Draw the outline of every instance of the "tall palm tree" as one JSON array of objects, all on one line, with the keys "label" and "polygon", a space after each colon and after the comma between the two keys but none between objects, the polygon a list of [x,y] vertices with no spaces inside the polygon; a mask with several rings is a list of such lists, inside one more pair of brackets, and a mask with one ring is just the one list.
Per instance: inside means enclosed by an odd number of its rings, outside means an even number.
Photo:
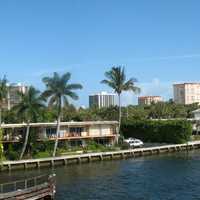
[{"label": "tall palm tree", "polygon": [[58,138],[60,130],[60,122],[61,120],[62,108],[64,105],[68,105],[68,97],[69,97],[74,100],[78,100],[78,95],[72,90],[82,89],[82,85],[77,83],[73,84],[69,83],[71,77],[71,73],[68,72],[62,75],[60,75],[57,73],[55,71],[52,77],[45,77],[44,76],[43,81],[46,86],[46,91],[44,91],[43,96],[44,97],[49,100],[48,102],[49,106],[56,106],[57,110],[57,124],[56,137],[53,154],[53,158],[56,154],[56,152],[58,144]]},{"label": "tall palm tree", "polygon": [[112,67],[110,71],[105,72],[105,75],[106,79],[102,80],[101,83],[105,84],[112,88],[113,89],[116,94],[117,92],[118,97],[119,109],[119,130],[120,132],[121,122],[121,93],[124,91],[133,91],[134,93],[138,93],[140,92],[140,88],[135,86],[135,82],[137,82],[137,79],[133,78],[131,78],[128,80],[126,80],[125,69],[124,67],[118,66],[116,67]]},{"label": "tall palm tree", "polygon": [[7,98],[8,90],[7,83],[8,83],[5,75],[1,80],[0,78],[0,126],[1,128],[2,120],[2,107],[4,102]]},{"label": "tall palm tree", "polygon": [[40,92],[33,87],[31,86],[26,93],[20,92],[17,94],[19,95],[21,100],[20,103],[13,107],[13,110],[17,112],[15,113],[23,118],[27,125],[25,139],[23,145],[22,151],[20,157],[20,159],[22,159],[25,152],[28,141],[30,130],[30,123],[33,119],[34,121],[40,113],[41,109],[42,108],[44,107],[44,103],[43,99],[40,94]]}]

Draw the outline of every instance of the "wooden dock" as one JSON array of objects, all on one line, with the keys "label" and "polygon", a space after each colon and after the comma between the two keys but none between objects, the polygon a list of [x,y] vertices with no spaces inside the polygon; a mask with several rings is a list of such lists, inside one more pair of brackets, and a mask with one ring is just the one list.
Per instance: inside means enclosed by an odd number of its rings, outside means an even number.
[{"label": "wooden dock", "polygon": [[8,183],[0,184],[0,200],[15,200],[13,199],[22,200],[42,200],[40,199],[52,200],[54,199],[55,191],[55,175],[49,175],[51,176],[43,175],[42,176],[38,176],[33,178],[23,180],[19,180],[17,181]]},{"label": "wooden dock", "polygon": [[34,168],[38,168],[46,166],[50,166],[53,167],[57,165],[65,165],[73,163],[79,163],[79,164],[84,162],[101,161],[111,159],[116,159],[131,158],[150,155],[165,153],[172,152],[189,150],[196,149],[200,149],[200,141],[196,141],[194,142],[190,142],[183,144],[171,145],[167,145],[152,147],[133,149],[116,151],[108,152],[90,153],[77,155],[71,155],[56,157],[52,157],[40,159],[18,160],[20,161],[3,161],[0,166],[2,171],[3,170],[9,170],[20,169],[25,168],[23,169]]}]

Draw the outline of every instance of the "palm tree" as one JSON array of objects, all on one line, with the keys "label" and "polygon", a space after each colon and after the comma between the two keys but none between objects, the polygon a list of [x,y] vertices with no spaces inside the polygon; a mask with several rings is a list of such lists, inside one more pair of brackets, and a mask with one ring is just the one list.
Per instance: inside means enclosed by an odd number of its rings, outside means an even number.
[{"label": "palm tree", "polygon": [[0,126],[1,128],[2,120],[2,107],[4,102],[7,98],[8,91],[7,82],[6,76],[4,76],[3,79],[0,79]]},{"label": "palm tree", "polygon": [[44,107],[44,103],[43,99],[40,94],[40,92],[33,87],[31,86],[26,93],[20,92],[17,94],[19,95],[21,100],[20,103],[13,107],[13,110],[16,111],[16,114],[22,117],[25,121],[27,125],[26,129],[26,133],[24,142],[22,150],[20,157],[20,159],[22,159],[25,152],[28,141],[30,130],[30,124],[31,120],[35,120],[40,113],[41,109],[42,108]]},{"label": "palm tree", "polygon": [[70,84],[69,81],[71,77],[71,73],[68,72],[60,76],[58,73],[54,72],[53,77],[45,77],[44,76],[43,81],[46,86],[46,91],[44,91],[43,96],[44,97],[49,100],[48,102],[49,106],[56,106],[57,110],[57,124],[56,137],[53,154],[53,157],[55,157],[58,144],[58,138],[60,130],[60,124],[62,111],[62,107],[65,105],[68,105],[68,97],[69,97],[74,100],[78,100],[78,95],[72,90],[81,89],[82,89],[82,85],[80,84]]},{"label": "palm tree", "polygon": [[105,72],[105,76],[107,79],[101,81],[101,83],[105,84],[112,88],[113,89],[116,94],[117,92],[118,97],[119,109],[119,130],[117,131],[120,131],[121,123],[121,93],[124,91],[133,91],[134,93],[138,93],[140,92],[140,88],[135,86],[135,82],[137,82],[137,79],[133,78],[131,78],[128,80],[126,80],[125,69],[124,67],[118,66],[116,67],[111,67],[113,68],[109,71]]}]

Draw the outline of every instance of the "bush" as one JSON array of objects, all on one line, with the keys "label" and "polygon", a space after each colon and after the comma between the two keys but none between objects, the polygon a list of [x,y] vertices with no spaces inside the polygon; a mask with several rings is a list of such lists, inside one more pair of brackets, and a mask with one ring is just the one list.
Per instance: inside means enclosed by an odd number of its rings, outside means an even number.
[{"label": "bush", "polygon": [[156,121],[152,120],[145,120],[143,121],[131,121],[125,122],[122,124],[121,131],[125,138],[126,137],[132,137],[140,139],[146,142],[168,143],[175,143],[175,144],[179,143],[183,143],[189,141],[192,134],[192,127],[191,123],[185,120],[165,120],[167,121],[159,120]]},{"label": "bush", "polygon": [[40,152],[36,153],[33,157],[36,158],[45,158],[53,156],[49,153],[51,152],[45,151],[44,152]]},{"label": "bush", "polygon": [[2,141],[3,136],[3,132],[1,128],[0,131],[0,161],[3,160],[3,153],[4,151]]},{"label": "bush", "polygon": [[19,158],[19,153],[15,150],[13,148],[12,144],[9,144],[8,149],[6,153],[6,158],[9,160],[18,160]]},{"label": "bush", "polygon": [[35,157],[35,155],[37,155],[41,152],[49,152],[49,154],[53,154],[52,153],[54,146],[54,141],[44,141],[42,142],[38,142],[33,145],[32,152],[33,157]]}]

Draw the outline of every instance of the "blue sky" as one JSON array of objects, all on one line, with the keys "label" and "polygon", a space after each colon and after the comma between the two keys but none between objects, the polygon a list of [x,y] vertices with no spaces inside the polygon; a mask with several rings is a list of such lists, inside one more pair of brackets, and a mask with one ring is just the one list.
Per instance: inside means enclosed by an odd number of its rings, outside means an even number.
[{"label": "blue sky", "polygon": [[[39,0],[29,1],[25,0],[9,0],[5,1],[0,1],[0,76],[6,75],[11,82],[22,82],[30,85],[31,84],[42,90],[44,88],[41,79],[43,76],[50,75],[55,71],[62,73],[69,71],[72,73],[72,81],[83,83],[84,89],[79,92],[80,100],[75,104],[88,106],[88,94],[105,90],[111,91],[105,86],[99,83],[104,77],[104,72],[114,65],[121,65],[125,66],[128,77],[135,77],[139,80],[138,84],[142,89],[141,95],[162,95],[166,100],[172,96],[172,83],[184,81],[200,81],[200,14],[199,9],[200,5],[200,1],[196,0],[170,0],[166,1],[156,0],[139,0],[141,1],[132,0]],[[136,97],[129,93],[123,95],[124,104],[136,103]]]}]

